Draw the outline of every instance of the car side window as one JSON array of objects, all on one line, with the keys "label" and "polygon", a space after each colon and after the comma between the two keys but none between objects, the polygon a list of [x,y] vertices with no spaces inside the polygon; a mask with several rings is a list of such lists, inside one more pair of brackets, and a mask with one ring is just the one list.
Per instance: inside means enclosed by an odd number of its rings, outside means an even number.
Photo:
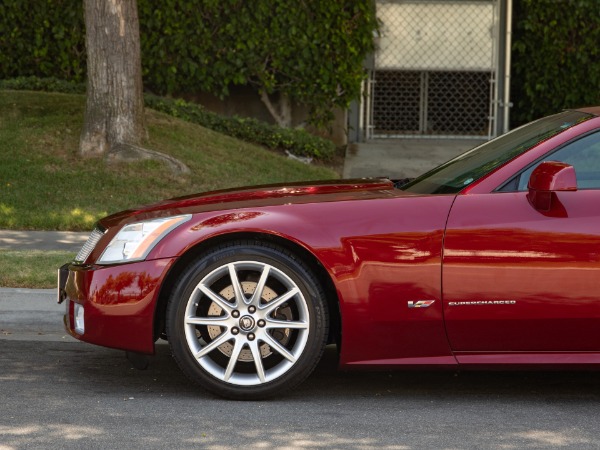
[{"label": "car side window", "polygon": [[543,161],[559,161],[572,165],[575,169],[577,179],[578,189],[600,189],[600,132],[597,131],[567,144],[556,151],[537,161],[510,181],[503,186],[502,191],[526,191],[530,176],[534,169]]}]

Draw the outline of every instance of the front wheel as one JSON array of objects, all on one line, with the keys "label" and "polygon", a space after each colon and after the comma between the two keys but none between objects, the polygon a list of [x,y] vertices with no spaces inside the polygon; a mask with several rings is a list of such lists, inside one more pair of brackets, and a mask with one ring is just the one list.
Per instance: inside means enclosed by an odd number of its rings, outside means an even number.
[{"label": "front wheel", "polygon": [[305,264],[285,249],[265,243],[240,241],[217,248],[198,259],[183,273],[169,300],[166,325],[172,353],[182,370],[192,379],[208,390],[224,397],[238,399],[257,399],[275,395],[300,383],[313,371],[323,352],[328,332],[328,314],[323,292],[316,278]]}]

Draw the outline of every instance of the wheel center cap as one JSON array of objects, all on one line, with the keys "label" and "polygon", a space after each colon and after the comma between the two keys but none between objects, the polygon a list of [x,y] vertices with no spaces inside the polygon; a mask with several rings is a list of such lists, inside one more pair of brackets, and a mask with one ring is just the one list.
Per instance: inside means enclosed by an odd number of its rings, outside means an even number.
[{"label": "wheel center cap", "polygon": [[248,331],[252,330],[255,326],[255,322],[254,318],[248,315],[247,315],[240,318],[239,323],[240,328],[244,331]]}]

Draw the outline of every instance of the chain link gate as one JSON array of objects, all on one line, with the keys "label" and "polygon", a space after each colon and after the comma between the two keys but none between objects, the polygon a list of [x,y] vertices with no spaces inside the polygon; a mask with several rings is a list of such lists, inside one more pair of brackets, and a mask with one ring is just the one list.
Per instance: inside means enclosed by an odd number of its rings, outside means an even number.
[{"label": "chain link gate", "polygon": [[498,22],[499,0],[427,1],[378,0],[376,4],[378,17],[381,22],[381,29],[370,77],[365,93],[367,100],[364,104],[364,117],[367,139],[397,137],[458,137],[491,138],[496,134],[495,123],[497,111],[498,47]]}]

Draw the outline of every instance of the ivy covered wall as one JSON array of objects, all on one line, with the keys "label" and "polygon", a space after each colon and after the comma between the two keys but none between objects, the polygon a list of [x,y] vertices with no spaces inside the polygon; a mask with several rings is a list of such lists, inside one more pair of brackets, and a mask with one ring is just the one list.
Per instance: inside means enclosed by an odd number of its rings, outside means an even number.
[{"label": "ivy covered wall", "polygon": [[[322,0],[268,0],[138,0],[144,82],[146,89],[159,94],[177,94],[203,91],[226,97],[231,86],[247,85],[277,100],[282,93],[309,110],[311,119],[316,123],[327,120],[333,107],[347,107],[350,101],[359,95],[361,81],[365,74],[362,64],[365,57],[373,48],[373,34],[377,26],[374,9],[368,0]],[[55,77],[78,81],[85,78],[85,56],[82,0],[37,0],[24,9],[22,0],[3,0],[0,4],[0,79],[21,76]]]},{"label": "ivy covered wall", "polygon": [[[144,81],[146,89],[159,94],[173,94],[203,91],[225,96],[232,85],[248,85],[272,94],[287,89],[296,100],[307,105],[316,118],[327,115],[327,109],[317,105],[345,107],[349,99],[358,95],[359,82],[363,75],[362,60],[372,48],[373,29],[376,25],[371,3],[367,0],[304,1],[286,0],[230,0],[138,0],[140,19]],[[513,126],[568,107],[600,104],[600,6],[598,0],[514,0],[511,98],[514,105],[511,116]],[[23,7],[23,0],[3,0],[0,4],[0,79],[31,75],[81,81],[86,77],[82,0],[38,0]]]},{"label": "ivy covered wall", "polygon": [[514,0],[514,7],[513,65],[512,70],[511,97],[514,105],[512,112],[512,125],[517,125],[566,108],[596,105],[600,105],[600,0]]}]

